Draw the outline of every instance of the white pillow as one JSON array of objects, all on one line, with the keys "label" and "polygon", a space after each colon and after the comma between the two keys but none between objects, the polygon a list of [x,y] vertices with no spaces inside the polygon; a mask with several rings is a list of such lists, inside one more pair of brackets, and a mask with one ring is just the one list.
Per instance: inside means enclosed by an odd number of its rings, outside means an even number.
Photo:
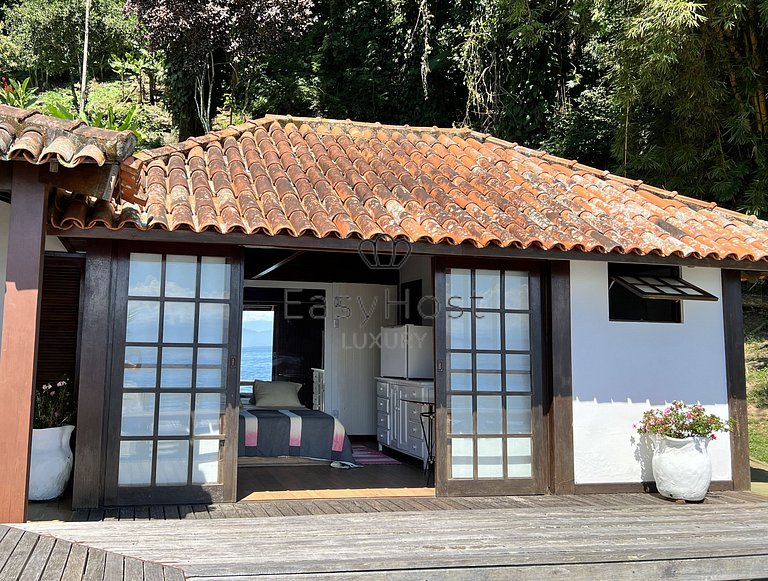
[{"label": "white pillow", "polygon": [[253,382],[253,396],[250,403],[260,407],[271,407],[300,408],[304,406],[299,402],[297,394],[302,385],[298,383],[285,381],[258,381]]}]

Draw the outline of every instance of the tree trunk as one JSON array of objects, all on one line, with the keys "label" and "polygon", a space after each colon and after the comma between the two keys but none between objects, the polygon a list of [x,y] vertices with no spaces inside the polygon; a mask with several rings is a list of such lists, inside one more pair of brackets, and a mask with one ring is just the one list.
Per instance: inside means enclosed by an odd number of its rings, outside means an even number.
[{"label": "tree trunk", "polygon": [[178,140],[182,141],[190,137],[203,135],[204,130],[197,114],[195,102],[194,93],[190,92],[186,96],[183,103],[179,108],[175,115],[175,119],[179,132]]},{"label": "tree trunk", "polygon": [[91,5],[91,0],[86,0],[85,9],[84,35],[83,48],[83,54],[81,74],[81,81],[79,105],[79,113],[82,114],[85,107],[86,96],[87,74],[89,40],[89,24]]}]

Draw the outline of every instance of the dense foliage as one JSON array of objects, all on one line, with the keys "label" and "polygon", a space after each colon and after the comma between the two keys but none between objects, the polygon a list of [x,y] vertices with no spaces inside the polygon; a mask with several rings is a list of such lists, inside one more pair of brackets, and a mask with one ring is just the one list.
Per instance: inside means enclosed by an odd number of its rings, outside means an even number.
[{"label": "dense foliage", "polygon": [[[120,77],[122,110],[138,102],[137,118],[142,119],[157,95],[172,114],[179,138],[267,112],[441,126],[466,124],[498,136],[731,207],[768,216],[768,106],[765,95],[768,71],[768,0],[387,0],[191,0],[184,2],[148,0],[93,0],[90,69],[98,81]],[[82,52],[83,0],[0,0],[0,69],[43,89],[48,81],[75,84]],[[126,92],[126,78],[139,89]],[[130,72],[148,65],[147,74]]]},{"label": "dense foliage", "polygon": [[[37,85],[45,85],[50,81],[75,82],[79,77],[82,58],[85,0],[20,0],[8,4],[5,9],[3,31],[5,37],[0,43],[0,66],[5,74],[18,73],[22,76],[31,75]],[[94,74],[103,75],[110,72],[109,60],[112,53],[122,53],[135,47],[140,43],[135,18],[126,18],[123,13],[122,0],[92,0],[90,20],[90,67]]]}]

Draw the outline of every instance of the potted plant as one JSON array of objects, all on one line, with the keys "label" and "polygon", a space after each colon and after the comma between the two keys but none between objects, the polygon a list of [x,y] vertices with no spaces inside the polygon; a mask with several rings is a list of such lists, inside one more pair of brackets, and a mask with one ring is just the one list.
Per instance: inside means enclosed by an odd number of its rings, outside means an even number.
[{"label": "potted plant", "polygon": [[29,500],[49,500],[61,496],[69,479],[73,463],[73,456],[69,443],[74,426],[69,424],[74,414],[73,394],[69,380],[66,376],[55,384],[46,383],[36,389],[30,466]]},{"label": "potted plant", "polygon": [[681,401],[676,400],[664,409],[651,409],[644,412],[641,423],[636,426],[639,434],[656,436],[652,465],[652,469],[658,492],[664,497],[689,501],[700,501],[704,499],[710,485],[712,468],[708,452],[708,443],[716,438],[716,432],[728,432],[732,425],[732,420],[725,422],[716,415],[706,414],[702,404],[688,405]]}]

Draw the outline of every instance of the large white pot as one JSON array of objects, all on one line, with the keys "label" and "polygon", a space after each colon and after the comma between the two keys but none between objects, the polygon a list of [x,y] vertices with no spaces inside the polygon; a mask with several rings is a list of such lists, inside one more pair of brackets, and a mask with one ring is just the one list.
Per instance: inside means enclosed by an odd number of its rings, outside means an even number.
[{"label": "large white pot", "polygon": [[664,497],[689,501],[700,501],[704,499],[710,485],[712,470],[707,448],[710,439],[702,436],[695,436],[681,439],[664,437],[658,438],[656,448],[653,455],[652,468],[658,492]]},{"label": "large white pot", "polygon": [[73,464],[73,456],[69,443],[74,426],[66,425],[58,428],[33,429],[30,465],[29,490],[29,500],[49,500],[61,496],[68,482]]}]

